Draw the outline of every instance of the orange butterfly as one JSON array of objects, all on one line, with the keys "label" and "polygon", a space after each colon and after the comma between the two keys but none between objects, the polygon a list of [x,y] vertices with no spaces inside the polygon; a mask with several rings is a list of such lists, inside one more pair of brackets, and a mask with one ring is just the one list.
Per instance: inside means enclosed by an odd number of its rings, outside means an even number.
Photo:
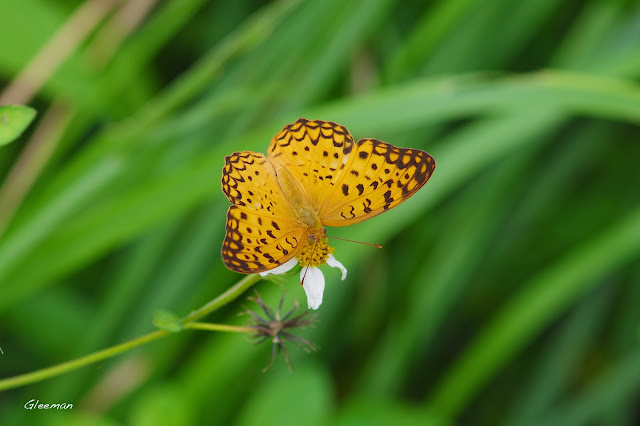
[{"label": "orange butterfly", "polygon": [[345,279],[347,270],[332,256],[333,248],[327,245],[325,226],[347,226],[371,218],[392,208],[408,199],[426,183],[435,169],[435,160],[422,150],[400,148],[375,139],[361,139],[356,144],[345,127],[332,122],[302,119],[284,127],[270,142],[268,156],[250,151],[237,152],[226,157],[222,175],[222,190],[232,204],[227,213],[226,234],[222,249],[222,257],[226,266],[233,271],[243,273],[282,273],[300,263],[302,267],[301,276],[310,307],[316,310],[322,301],[324,278],[318,266],[325,263],[341,269]]}]

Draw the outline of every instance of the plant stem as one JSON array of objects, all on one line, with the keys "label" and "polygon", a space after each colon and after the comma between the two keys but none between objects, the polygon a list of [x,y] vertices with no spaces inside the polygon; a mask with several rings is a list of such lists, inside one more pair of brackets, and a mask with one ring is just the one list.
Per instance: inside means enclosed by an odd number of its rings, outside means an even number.
[{"label": "plant stem", "polygon": [[[0,391],[10,389],[51,378],[87,365],[101,361],[150,342],[167,336],[173,333],[165,330],[158,330],[131,340],[90,354],[82,357],[46,368],[4,379],[0,379]],[[222,294],[199,309],[192,312],[180,321],[185,329],[197,329],[215,331],[238,332],[254,332],[252,328],[219,324],[195,323],[195,321],[216,310],[239,297],[249,288],[260,280],[261,276],[257,274],[252,274],[246,276]]]},{"label": "plant stem", "polygon": [[0,391],[17,387],[47,379],[96,362],[106,359],[126,351],[171,334],[167,331],[163,330],[158,330],[124,343],[113,346],[73,360],[69,361],[50,367],[5,379],[0,380]]},{"label": "plant stem", "polygon": [[183,325],[196,321],[201,318],[216,310],[235,299],[254,284],[261,280],[262,277],[258,274],[252,274],[245,277],[233,286],[216,298],[197,310],[193,311],[181,321]]},{"label": "plant stem", "polygon": [[238,332],[236,333],[252,333],[256,331],[256,330],[250,327],[237,326],[222,324],[205,323],[195,322],[187,323],[184,328],[193,329],[213,331]]}]

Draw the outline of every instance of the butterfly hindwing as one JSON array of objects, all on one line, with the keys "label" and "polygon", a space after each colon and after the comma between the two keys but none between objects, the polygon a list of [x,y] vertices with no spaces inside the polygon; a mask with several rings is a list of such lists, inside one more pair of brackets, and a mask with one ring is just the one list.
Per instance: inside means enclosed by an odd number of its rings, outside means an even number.
[{"label": "butterfly hindwing", "polygon": [[232,206],[227,210],[226,233],[222,249],[222,258],[226,266],[233,271],[241,273],[256,273],[272,269],[289,260],[296,255],[304,236],[303,228],[298,224],[285,218],[259,214],[244,207]]},{"label": "butterfly hindwing", "polygon": [[242,273],[256,273],[274,268],[290,259],[294,256],[303,236],[302,226],[297,222],[275,179],[275,173],[272,165],[268,158],[262,154],[248,151],[234,153],[226,157],[222,175],[222,190],[232,204],[227,213],[226,234],[222,249],[222,257],[225,264],[231,270]]},{"label": "butterfly hindwing", "polygon": [[405,201],[419,190],[429,179],[435,168],[435,162],[431,156],[422,150],[403,148],[399,148],[376,139],[361,139],[357,144],[332,192],[325,200],[320,212],[322,223],[326,226],[344,226],[360,222],[384,212]]}]

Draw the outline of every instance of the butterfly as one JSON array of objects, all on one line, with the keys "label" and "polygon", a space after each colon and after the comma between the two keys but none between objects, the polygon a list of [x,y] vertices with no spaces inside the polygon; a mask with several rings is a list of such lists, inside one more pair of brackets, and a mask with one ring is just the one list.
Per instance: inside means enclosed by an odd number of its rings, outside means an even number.
[{"label": "butterfly", "polygon": [[345,127],[333,122],[300,118],[295,123],[287,125],[271,139],[267,155],[250,151],[236,152],[226,157],[222,173],[222,190],[231,203],[226,215],[226,234],[222,248],[222,260],[230,270],[244,274],[263,272],[273,269],[301,255],[305,246],[325,240],[325,227],[337,227],[355,224],[376,216],[404,202],[417,192],[430,178],[435,168],[434,158],[422,150],[396,147],[376,139],[361,139],[356,143]]}]

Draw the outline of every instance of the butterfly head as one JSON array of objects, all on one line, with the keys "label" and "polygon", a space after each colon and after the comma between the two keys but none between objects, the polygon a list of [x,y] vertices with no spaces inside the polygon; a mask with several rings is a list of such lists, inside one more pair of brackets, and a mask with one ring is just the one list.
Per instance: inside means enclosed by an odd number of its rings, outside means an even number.
[{"label": "butterfly head", "polygon": [[324,240],[326,237],[326,230],[324,226],[320,226],[320,227],[315,229],[309,228],[307,230],[307,237],[310,242],[318,242]]}]

